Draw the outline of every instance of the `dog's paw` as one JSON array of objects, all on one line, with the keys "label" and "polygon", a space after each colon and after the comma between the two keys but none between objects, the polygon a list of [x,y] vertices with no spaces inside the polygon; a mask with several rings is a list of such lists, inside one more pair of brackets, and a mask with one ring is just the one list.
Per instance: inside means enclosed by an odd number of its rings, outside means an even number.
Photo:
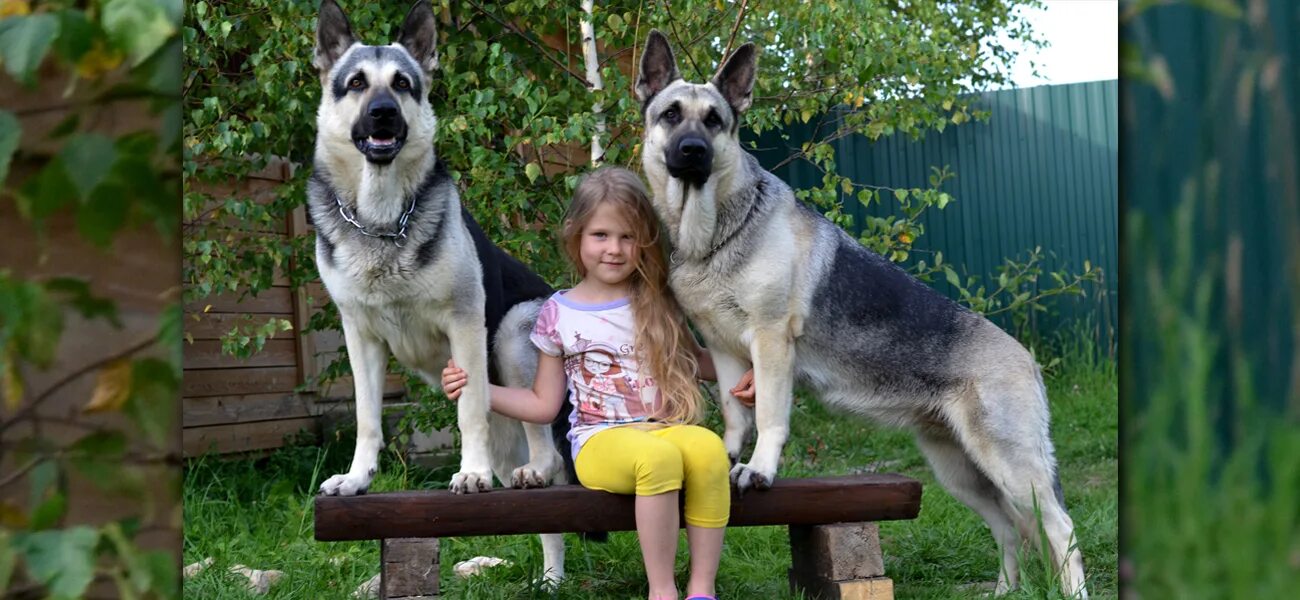
[{"label": "dog's paw", "polygon": [[542,469],[535,467],[530,463],[512,470],[511,486],[518,489],[539,488],[546,487],[549,483],[551,478],[546,469]]},{"label": "dog's paw", "polygon": [[743,463],[736,463],[730,471],[730,479],[732,484],[742,496],[747,491],[754,489],[761,490],[767,490],[772,486],[773,477],[765,475],[759,471],[751,468],[747,465]]},{"label": "dog's paw", "polygon": [[557,589],[564,579],[564,573],[552,569],[546,571],[540,579],[534,580],[534,584],[546,591],[553,592]]},{"label": "dog's paw", "polygon": [[455,494],[486,492],[492,488],[492,477],[490,472],[479,473],[469,472],[458,472],[451,478],[450,489]]},{"label": "dog's paw", "polygon": [[350,496],[366,494],[372,478],[349,473],[334,475],[321,484],[319,488],[320,493],[327,496]]}]

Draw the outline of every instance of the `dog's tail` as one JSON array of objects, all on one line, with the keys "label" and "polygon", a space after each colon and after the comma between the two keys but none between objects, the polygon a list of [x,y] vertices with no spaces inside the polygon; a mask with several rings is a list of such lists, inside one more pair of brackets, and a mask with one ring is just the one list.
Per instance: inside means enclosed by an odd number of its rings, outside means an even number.
[{"label": "dog's tail", "polygon": [[[1053,489],[1056,499],[1062,510],[1067,510],[1062,486],[1059,474],[1059,468],[1053,455],[1051,462],[1052,466]],[[1034,369],[1042,406],[1042,410],[1047,411],[1049,406],[1048,402],[1047,391],[1042,375],[1041,368],[1035,363]],[[1050,449],[1050,437],[1045,433],[1045,438]]]},{"label": "dog's tail", "polygon": [[[554,443],[561,455],[567,480],[571,484],[578,484],[579,480],[576,473],[576,468],[572,454],[572,447],[567,435],[571,425],[570,418],[573,408],[573,403],[566,398],[558,415],[552,423],[551,429]],[[598,542],[602,543],[608,541],[608,532],[578,532],[579,538],[585,541]]]}]

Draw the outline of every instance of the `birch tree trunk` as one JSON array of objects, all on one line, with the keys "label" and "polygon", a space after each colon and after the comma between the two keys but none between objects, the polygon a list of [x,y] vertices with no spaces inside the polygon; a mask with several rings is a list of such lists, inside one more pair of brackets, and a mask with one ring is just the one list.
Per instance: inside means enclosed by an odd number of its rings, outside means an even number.
[{"label": "birch tree trunk", "polygon": [[[599,69],[599,65],[594,30],[593,5],[595,0],[583,0],[581,6],[587,17],[581,21],[580,26],[587,80],[590,87],[593,91],[603,90],[603,84]],[[604,152],[602,143],[602,139],[606,132],[606,122],[600,103],[596,102],[593,106],[593,110],[596,120],[596,131],[592,138],[591,161],[593,166],[599,166],[602,161]]]}]

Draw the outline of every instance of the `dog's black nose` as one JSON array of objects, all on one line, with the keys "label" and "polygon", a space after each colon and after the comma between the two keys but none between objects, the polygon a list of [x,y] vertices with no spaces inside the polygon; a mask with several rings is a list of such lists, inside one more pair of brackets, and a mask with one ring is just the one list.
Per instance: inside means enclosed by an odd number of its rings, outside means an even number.
[{"label": "dog's black nose", "polygon": [[371,118],[377,120],[390,120],[398,117],[398,107],[395,101],[390,98],[385,97],[374,100],[368,107],[368,113]]},{"label": "dog's black nose", "polygon": [[701,158],[707,156],[709,149],[708,145],[704,140],[697,138],[685,138],[679,143],[678,150],[685,158]]}]

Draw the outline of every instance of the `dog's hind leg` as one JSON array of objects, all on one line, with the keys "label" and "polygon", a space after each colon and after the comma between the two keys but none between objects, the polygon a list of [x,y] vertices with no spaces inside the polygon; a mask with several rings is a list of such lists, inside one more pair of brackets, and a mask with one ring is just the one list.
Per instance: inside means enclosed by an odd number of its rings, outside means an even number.
[{"label": "dog's hind leg", "polygon": [[382,422],[382,389],[387,362],[387,350],[383,341],[361,330],[346,314],[343,319],[344,337],[355,384],[355,406],[357,426],[357,437],[353,460],[348,473],[333,475],[321,484],[319,491],[326,495],[348,496],[366,493],[378,468],[378,455],[383,445]]},{"label": "dog's hind leg", "polygon": [[939,482],[947,491],[982,517],[990,529],[1001,551],[1001,561],[995,594],[1000,595],[1019,587],[1020,569],[1018,551],[1022,546],[1022,540],[1013,521],[1004,511],[1000,501],[1002,496],[1000,491],[969,458],[959,444],[946,432],[935,426],[918,432],[916,439],[919,447],[928,460]]},{"label": "dog's hind leg", "polygon": [[[535,378],[539,353],[528,338],[535,322],[542,302],[534,301],[516,305],[506,314],[497,330],[494,347],[495,362],[505,385],[520,388],[531,388]],[[511,486],[517,488],[534,488],[547,486],[556,474],[562,471],[562,459],[556,449],[549,424],[522,423],[528,446],[528,463],[520,466],[517,462],[509,480]]]},{"label": "dog's hind leg", "polygon": [[1082,557],[1077,545],[1074,525],[1057,491],[1060,487],[1049,432],[1046,399],[1039,380],[1035,378],[1017,378],[1011,382],[978,382],[978,405],[952,405],[967,408],[950,411],[950,420],[961,444],[971,459],[1001,491],[1004,510],[1016,525],[1020,535],[1035,547],[1039,545],[1039,518],[1048,543],[1052,566],[1059,574],[1065,595],[1087,599]]}]

